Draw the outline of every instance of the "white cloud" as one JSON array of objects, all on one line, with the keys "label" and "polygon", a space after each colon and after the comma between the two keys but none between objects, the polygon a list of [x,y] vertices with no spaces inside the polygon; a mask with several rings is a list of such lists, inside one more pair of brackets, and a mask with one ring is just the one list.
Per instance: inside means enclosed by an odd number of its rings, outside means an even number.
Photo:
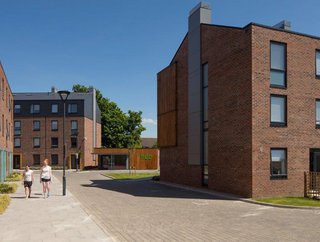
[{"label": "white cloud", "polygon": [[157,125],[157,121],[150,118],[143,118],[142,120],[142,124],[146,124]]}]

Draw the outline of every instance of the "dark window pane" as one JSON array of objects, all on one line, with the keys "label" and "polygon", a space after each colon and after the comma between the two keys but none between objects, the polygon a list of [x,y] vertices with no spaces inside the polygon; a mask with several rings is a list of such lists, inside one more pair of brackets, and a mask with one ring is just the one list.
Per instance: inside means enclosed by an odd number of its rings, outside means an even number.
[{"label": "dark window pane", "polygon": [[40,121],[33,121],[33,130],[35,131],[39,131],[40,129]]},{"label": "dark window pane", "polygon": [[271,70],[270,73],[270,81],[271,85],[283,86],[284,88],[285,84],[285,72],[283,71]]},{"label": "dark window pane", "polygon": [[316,101],[316,125],[320,125],[320,101]]},{"label": "dark window pane", "polygon": [[58,155],[56,154],[52,154],[51,157],[51,165],[58,165]]},{"label": "dark window pane", "polygon": [[271,175],[274,176],[286,176],[287,174],[287,165],[286,154],[286,150],[284,149],[271,149]]},{"label": "dark window pane", "polygon": [[40,155],[36,154],[34,154],[33,157],[33,165],[40,165]]},{"label": "dark window pane", "polygon": [[15,105],[14,108],[14,113],[20,113],[21,109],[21,105]]},{"label": "dark window pane", "polygon": [[274,123],[284,123],[286,122],[285,117],[285,111],[286,113],[285,106],[285,97],[273,96],[271,96],[271,122]]},{"label": "dark window pane", "polygon": [[77,113],[77,104],[69,104],[68,107],[68,113]]},{"label": "dark window pane", "polygon": [[58,138],[56,137],[52,137],[51,140],[51,147],[53,148],[57,148],[58,146]]},{"label": "dark window pane", "polygon": [[33,144],[34,148],[39,148],[40,146],[40,138],[39,137],[35,137],[34,139],[33,137]]},{"label": "dark window pane", "polygon": [[16,148],[20,148],[21,146],[21,139],[19,138],[14,138],[14,147]]},{"label": "dark window pane", "polygon": [[52,104],[51,107],[51,112],[54,113],[58,113],[58,104]]},{"label": "dark window pane", "polygon": [[208,64],[204,64],[203,66],[203,70],[201,71],[203,71],[202,75],[203,81],[203,86],[205,86],[203,87],[208,86]]},{"label": "dark window pane", "polygon": [[320,76],[320,51],[317,51],[316,54],[316,75]]},{"label": "dark window pane", "polygon": [[51,130],[53,131],[57,131],[58,129],[58,121],[56,120],[52,120],[51,123]]},{"label": "dark window pane", "polygon": [[285,46],[284,44],[276,43],[271,43],[271,68],[274,69],[281,70],[285,70]]},{"label": "dark window pane", "polygon": [[77,148],[77,138],[76,137],[72,137],[71,140],[71,148]]}]

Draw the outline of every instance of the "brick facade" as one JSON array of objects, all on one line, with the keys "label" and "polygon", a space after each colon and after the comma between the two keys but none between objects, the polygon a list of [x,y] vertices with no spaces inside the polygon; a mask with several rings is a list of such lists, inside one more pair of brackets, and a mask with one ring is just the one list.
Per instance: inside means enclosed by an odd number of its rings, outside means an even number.
[{"label": "brick facade", "polygon": [[12,170],[12,163],[13,141],[13,98],[10,86],[6,77],[3,67],[0,62],[0,182],[4,181],[6,175],[8,175]]},{"label": "brick facade", "polygon": [[[250,24],[243,28],[201,24],[201,64],[208,63],[208,103],[209,127],[208,148],[209,152],[208,163],[209,177],[208,188],[213,190],[237,194],[246,197],[289,196],[302,196],[304,192],[304,171],[309,171],[310,159],[310,148],[320,148],[320,130],[315,128],[315,100],[320,97],[320,86],[319,81],[315,76],[315,50],[320,48],[320,38],[304,35],[256,24]],[[201,165],[188,165],[187,149],[188,125],[187,113],[188,101],[188,62],[187,35],[170,65],[177,64],[177,145],[170,147],[160,147],[160,158],[161,180],[196,186],[201,186],[202,173]],[[287,46],[287,88],[270,88],[270,41],[285,42]],[[281,94],[287,96],[287,127],[270,127],[270,94]],[[270,179],[270,148],[287,148],[287,179]]]},{"label": "brick facade", "polygon": [[[15,115],[15,121],[20,121],[21,125],[21,134],[16,134],[14,138],[20,138],[21,147],[14,147],[14,157],[18,157],[21,163],[16,165],[22,168],[27,164],[34,165],[34,155],[40,155],[40,163],[46,158],[48,158],[51,165],[62,166],[63,164],[63,104],[59,104],[59,109],[62,113],[51,114],[50,103],[59,103],[58,99],[46,100],[41,107],[40,113],[35,115],[30,115],[29,110],[30,103],[40,103],[44,100],[37,99],[37,94],[33,94],[35,98],[34,100],[26,104],[26,107],[21,108],[21,113]],[[68,168],[76,168],[75,158],[77,153],[80,153],[80,168],[96,165],[91,154],[93,151],[93,119],[85,116],[83,111],[84,107],[78,106],[79,114],[70,114],[67,112],[65,122],[65,132],[67,164]],[[96,126],[96,146],[101,146],[101,129],[100,118],[97,119]],[[71,121],[77,121],[77,133],[75,136],[71,131]],[[33,125],[34,121],[40,121],[40,130],[37,131],[33,130]],[[40,137],[40,147],[34,147],[33,139],[37,137]],[[52,155],[58,155],[58,164],[52,164]],[[52,121],[57,121],[58,123],[57,130],[52,130]],[[52,145],[52,138],[58,138],[58,146]],[[18,95],[16,95],[15,105],[17,103],[22,105]],[[76,139],[77,141],[76,145],[72,145],[71,139]],[[86,105],[85,102],[79,102],[79,105]],[[65,109],[68,110],[67,104]],[[70,103],[74,102],[72,99]]]}]

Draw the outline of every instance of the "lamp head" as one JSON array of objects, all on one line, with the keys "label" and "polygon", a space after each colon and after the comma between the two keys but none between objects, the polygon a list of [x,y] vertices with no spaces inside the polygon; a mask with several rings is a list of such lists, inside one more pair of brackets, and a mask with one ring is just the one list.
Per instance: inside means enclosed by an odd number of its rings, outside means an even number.
[{"label": "lamp head", "polygon": [[65,90],[60,90],[62,91],[58,91],[59,97],[60,95],[61,100],[65,102],[67,99],[70,93],[69,91]]}]

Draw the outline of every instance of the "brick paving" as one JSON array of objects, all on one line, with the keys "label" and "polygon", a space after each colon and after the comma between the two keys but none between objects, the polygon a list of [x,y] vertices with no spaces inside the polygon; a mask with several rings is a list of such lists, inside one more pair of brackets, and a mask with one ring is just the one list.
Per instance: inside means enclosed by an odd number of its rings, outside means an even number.
[{"label": "brick paving", "polygon": [[39,180],[39,175],[37,172],[33,186],[31,198],[25,200],[24,189],[20,182],[17,192],[11,195],[12,200],[10,205],[4,214],[0,215],[0,242],[19,241],[30,241],[34,242],[43,241],[49,242],[54,241],[73,241],[77,242],[82,241],[114,241],[111,236],[98,226],[88,214],[82,209],[80,204],[68,190],[66,196],[62,196],[62,186],[58,179],[53,179],[51,186],[51,197],[44,199],[42,195],[42,189]]},{"label": "brick paving", "polygon": [[109,180],[97,171],[76,173],[72,172],[68,173],[68,188],[100,225],[118,241],[242,241],[320,241],[320,210],[311,210],[276,208],[247,203],[236,200],[223,199],[210,194],[205,194],[168,186],[150,181],[121,181]]}]

